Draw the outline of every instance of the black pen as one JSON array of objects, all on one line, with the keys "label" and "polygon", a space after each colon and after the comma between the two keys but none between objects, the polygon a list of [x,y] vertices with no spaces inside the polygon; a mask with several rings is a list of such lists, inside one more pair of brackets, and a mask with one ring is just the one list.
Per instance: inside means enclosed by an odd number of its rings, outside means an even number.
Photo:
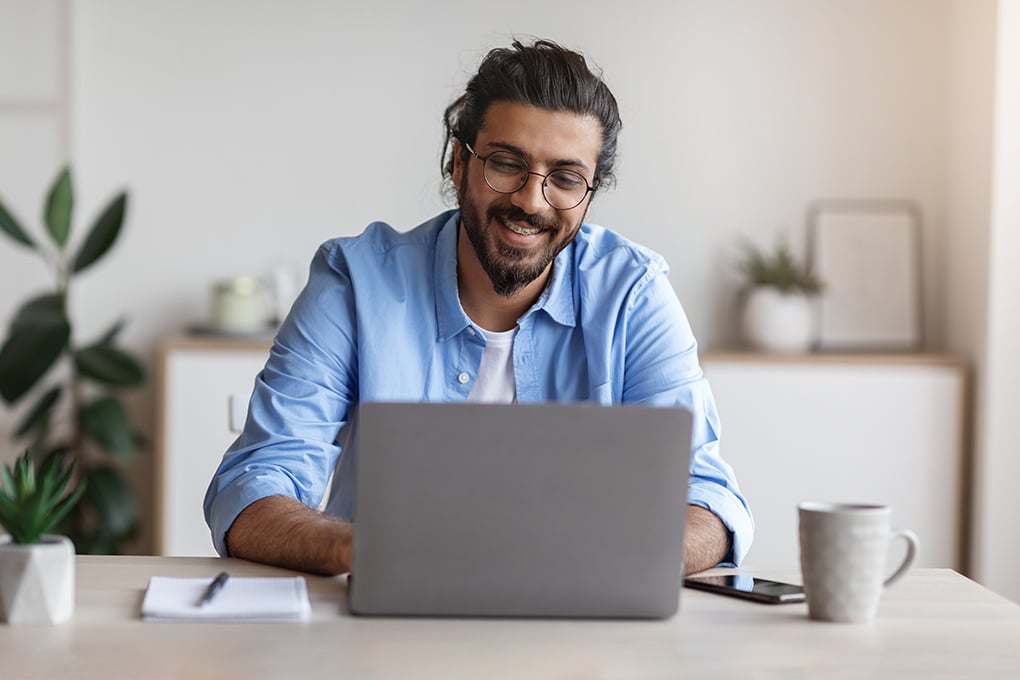
[{"label": "black pen", "polygon": [[210,583],[198,604],[199,608],[211,602],[222,589],[229,577],[228,573],[224,571],[219,573],[215,579]]}]

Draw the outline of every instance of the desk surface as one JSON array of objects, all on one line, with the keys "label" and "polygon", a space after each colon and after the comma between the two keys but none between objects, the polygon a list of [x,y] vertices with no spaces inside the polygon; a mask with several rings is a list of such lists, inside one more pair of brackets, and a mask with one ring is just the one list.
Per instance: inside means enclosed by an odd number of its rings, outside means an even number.
[{"label": "desk surface", "polygon": [[[308,577],[313,616],[304,623],[152,623],[139,620],[140,605],[150,575],[211,577],[225,567],[234,575],[288,575],[292,573],[237,560],[179,557],[77,557],[77,608],[73,621],[55,626],[0,626],[0,678],[284,678],[295,677],[362,678],[721,678],[1020,677],[1020,607],[950,570],[916,569],[885,594],[877,619],[871,624],[833,624],[808,621],[805,604],[765,605],[684,589],[679,615],[667,621],[608,621],[362,618],[347,615],[345,578]],[[770,571],[757,574],[797,582],[796,571]]]}]

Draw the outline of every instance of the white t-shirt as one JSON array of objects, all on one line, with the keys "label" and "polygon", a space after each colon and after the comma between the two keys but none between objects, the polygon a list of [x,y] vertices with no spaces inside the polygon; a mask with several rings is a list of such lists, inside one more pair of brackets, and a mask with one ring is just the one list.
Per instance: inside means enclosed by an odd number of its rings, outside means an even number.
[{"label": "white t-shirt", "polygon": [[497,403],[516,403],[516,389],[513,362],[513,342],[518,329],[516,327],[508,331],[496,332],[478,328],[486,341],[478,373],[468,398],[468,402]]}]

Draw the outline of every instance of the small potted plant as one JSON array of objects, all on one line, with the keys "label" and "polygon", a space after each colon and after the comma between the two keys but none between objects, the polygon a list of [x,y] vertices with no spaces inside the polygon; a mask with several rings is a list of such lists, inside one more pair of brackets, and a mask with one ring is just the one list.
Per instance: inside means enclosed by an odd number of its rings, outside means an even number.
[{"label": "small potted plant", "polygon": [[67,537],[48,533],[66,516],[84,491],[84,483],[75,485],[75,464],[65,465],[63,449],[58,449],[51,453],[36,470],[31,449],[17,459],[13,466],[5,465],[0,472],[0,523],[10,535],[0,536],[0,621],[11,624],[34,623],[56,623],[68,620],[73,615],[75,591],[74,545]]},{"label": "small potted plant", "polygon": [[766,254],[751,245],[747,245],[747,253],[741,268],[747,279],[744,291],[742,320],[744,337],[756,348],[768,352],[796,353],[809,350],[816,339],[814,296],[821,291],[823,284],[806,266],[799,263],[784,243],[780,243],[772,254]]}]

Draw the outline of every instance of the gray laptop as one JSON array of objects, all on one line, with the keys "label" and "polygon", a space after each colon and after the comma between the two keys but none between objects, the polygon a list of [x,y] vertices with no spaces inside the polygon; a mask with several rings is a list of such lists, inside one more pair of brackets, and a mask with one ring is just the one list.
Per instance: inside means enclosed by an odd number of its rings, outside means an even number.
[{"label": "gray laptop", "polygon": [[569,404],[518,405],[409,403],[367,403],[362,406],[357,431],[358,445],[354,555],[349,598],[352,613],[377,615],[666,618],[678,609],[691,434],[691,413],[679,408]]}]

